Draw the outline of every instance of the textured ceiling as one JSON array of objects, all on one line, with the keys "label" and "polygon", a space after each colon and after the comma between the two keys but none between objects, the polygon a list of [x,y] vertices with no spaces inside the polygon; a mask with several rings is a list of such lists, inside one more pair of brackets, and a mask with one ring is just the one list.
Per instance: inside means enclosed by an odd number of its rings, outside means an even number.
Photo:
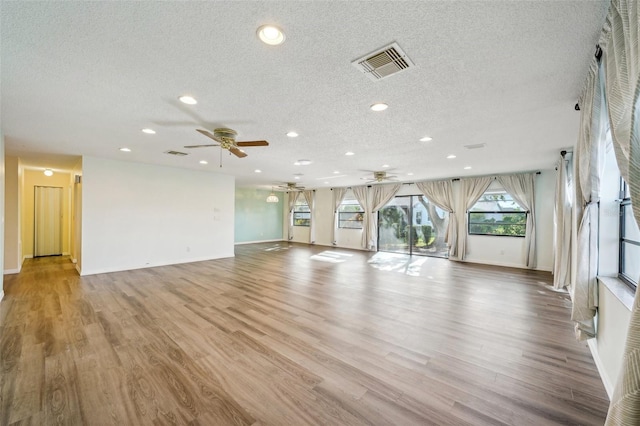
[{"label": "textured ceiling", "polygon": [[[386,163],[402,181],[552,168],[559,149],[575,144],[579,114],[573,108],[580,93],[608,5],[607,1],[456,2],[0,2],[1,6],[1,113],[7,154],[20,156],[27,165],[67,169],[74,156],[86,155],[234,174],[240,186],[269,186],[293,180],[296,173],[306,187],[343,186],[362,183],[367,170],[379,170]],[[350,62],[395,40],[417,66],[374,83],[352,66]],[[224,152],[220,169],[220,148],[192,149],[186,157],[168,156],[163,151],[184,150],[183,146],[209,142],[194,129],[224,126],[238,130],[238,140],[267,139],[271,146],[247,148],[248,157],[239,159]],[[256,36],[256,29],[267,22],[281,26],[288,38],[280,47],[263,45]],[[191,93],[199,102],[195,107],[181,104],[176,97]],[[368,107],[378,101],[390,105],[385,112],[371,112]],[[466,150],[463,145],[486,143],[482,150]],[[311,159],[311,166],[294,166],[298,159]],[[284,135],[291,129],[301,134],[295,140]],[[141,133],[146,126],[157,130],[155,136]],[[434,138],[431,142],[418,142],[425,134]],[[118,151],[123,145],[132,149],[129,154]]]}]

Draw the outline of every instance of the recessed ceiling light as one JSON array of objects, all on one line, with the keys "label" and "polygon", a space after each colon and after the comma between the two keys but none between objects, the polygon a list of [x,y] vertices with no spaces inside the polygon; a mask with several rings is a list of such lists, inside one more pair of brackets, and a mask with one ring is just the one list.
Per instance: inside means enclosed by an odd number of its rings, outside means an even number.
[{"label": "recessed ceiling light", "polygon": [[332,172],[335,174],[339,174],[341,172],[337,171]]},{"label": "recessed ceiling light", "polygon": [[301,165],[303,166],[311,164],[312,162],[311,160],[303,159],[299,160],[298,160],[293,164],[296,165]]},{"label": "recessed ceiling light", "polygon": [[294,179],[299,180],[300,178],[300,176],[294,176]]},{"label": "recessed ceiling light", "polygon": [[119,151],[126,152],[131,152],[131,149],[124,147],[123,147],[119,149],[121,150]]},{"label": "recessed ceiling light", "polygon": [[198,163],[202,164],[206,164],[205,165],[209,163],[205,160],[202,160]]},{"label": "recessed ceiling light", "polygon": [[385,164],[381,166],[383,167],[381,168],[387,168],[391,167],[387,164]]},{"label": "recessed ceiling light", "polygon": [[294,138],[299,136],[299,134],[297,132],[293,131],[288,131],[290,132],[286,133],[286,137],[287,136],[291,138]]},{"label": "recessed ceiling light", "polygon": [[329,182],[327,181],[325,181],[324,184],[329,184]]},{"label": "recessed ceiling light", "polygon": [[349,151],[344,154],[347,156],[351,156],[355,155],[355,153],[350,151]]},{"label": "recessed ceiling light", "polygon": [[452,159],[456,158],[456,155],[451,154],[446,157],[448,159]]},{"label": "recessed ceiling light", "polygon": [[263,172],[259,169],[255,169],[254,172],[256,173],[260,173]]},{"label": "recessed ceiling light", "polygon": [[271,45],[278,45],[283,43],[285,39],[284,33],[277,27],[273,25],[263,25],[257,29],[257,34],[260,40],[266,44]]},{"label": "recessed ceiling light", "polygon": [[143,130],[142,128],[142,132],[148,134],[155,134],[156,132],[152,129],[148,128],[144,128]]},{"label": "recessed ceiling light", "polygon": [[414,173],[413,172],[409,172],[409,173],[406,174],[410,176],[414,175]]},{"label": "recessed ceiling light", "polygon": [[49,177],[53,175],[53,171],[50,169],[45,169],[43,173],[44,173],[44,175]]},{"label": "recessed ceiling light", "polygon": [[370,108],[372,111],[376,111],[377,112],[386,110],[388,107],[388,105],[384,103],[378,103],[371,105]]},{"label": "recessed ceiling light", "polygon": [[468,170],[472,168],[471,166],[467,166],[463,168],[466,170]]},{"label": "recessed ceiling light", "polygon": [[422,142],[427,142],[432,141],[432,138],[428,136],[426,136],[420,139],[418,140]]},{"label": "recessed ceiling light", "polygon": [[197,100],[191,96],[185,95],[180,97],[179,98],[179,99],[181,102],[189,105],[193,105],[197,104]]}]

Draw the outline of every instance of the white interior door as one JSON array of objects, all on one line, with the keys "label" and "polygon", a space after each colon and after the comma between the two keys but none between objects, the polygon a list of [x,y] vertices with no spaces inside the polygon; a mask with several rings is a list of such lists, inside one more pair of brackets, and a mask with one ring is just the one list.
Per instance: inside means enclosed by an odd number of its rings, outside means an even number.
[{"label": "white interior door", "polygon": [[62,254],[62,214],[63,188],[55,187],[49,187],[35,186],[34,215],[34,256],[43,256],[58,255]]}]

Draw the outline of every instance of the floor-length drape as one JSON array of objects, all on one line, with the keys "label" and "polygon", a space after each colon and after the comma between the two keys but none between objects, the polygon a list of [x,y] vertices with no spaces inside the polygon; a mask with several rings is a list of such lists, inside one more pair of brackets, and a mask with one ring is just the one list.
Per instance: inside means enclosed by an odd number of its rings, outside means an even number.
[{"label": "floor-length drape", "polygon": [[572,221],[572,211],[571,198],[569,192],[569,161],[563,156],[557,161],[556,187],[554,209],[554,264],[553,268],[554,282],[553,287],[559,290],[570,285],[571,275],[571,243]]},{"label": "floor-length drape", "polygon": [[352,187],[352,190],[356,199],[362,208],[364,212],[363,213],[363,222],[361,244],[362,248],[368,249],[367,243],[368,239],[366,236],[366,232],[368,228],[369,221],[369,217],[371,212],[370,208],[369,195],[369,187],[365,185],[361,186]]},{"label": "floor-length drape", "polygon": [[288,194],[288,239],[289,241],[293,239],[293,215],[297,199],[300,193],[296,191],[289,191]]},{"label": "floor-length drape", "polygon": [[309,237],[309,243],[315,244],[315,221],[316,223],[315,216],[315,190],[306,190],[302,192],[310,210],[310,216]]},{"label": "floor-length drape", "polygon": [[331,240],[333,245],[337,245],[336,236],[336,229],[338,226],[338,210],[343,200],[348,189],[346,188],[332,188],[332,193],[333,215],[333,224],[331,232]]},{"label": "floor-length drape", "polygon": [[577,217],[579,225],[577,235],[577,260],[575,281],[572,287],[572,319],[575,323],[576,338],[583,340],[595,337],[595,328],[594,319],[598,302],[597,274],[598,262],[598,220],[600,188],[600,181],[604,167],[606,117],[602,117],[605,111],[602,107],[602,88],[598,63],[592,63],[584,93],[580,101],[581,121],[574,159],[576,169],[575,190]]},{"label": "floor-length drape", "polygon": [[460,199],[461,205],[463,208],[459,210],[465,212],[464,219],[458,222],[463,226],[459,226],[458,237],[458,260],[465,260],[466,250],[466,245],[468,230],[468,211],[478,200],[484,193],[492,182],[493,177],[487,176],[483,177],[471,178],[461,180]]},{"label": "floor-length drape", "polygon": [[368,197],[370,213],[367,215],[368,219],[367,224],[363,223],[363,232],[362,245],[370,250],[374,250],[377,246],[377,236],[378,224],[376,218],[377,211],[385,206],[395,195],[400,189],[402,184],[398,183],[399,184],[373,185],[369,190],[369,199]]},{"label": "floor-length drape", "polygon": [[[640,8],[638,2],[633,0],[612,0],[600,43],[603,51],[603,63],[605,78],[606,102],[618,166],[630,189],[633,211],[636,222],[640,224]],[[606,426],[640,424],[640,292],[636,291],[635,301],[632,309],[622,367],[615,387],[606,422]]]},{"label": "floor-length drape", "polygon": [[451,180],[441,180],[437,181],[417,182],[416,185],[421,192],[435,205],[449,213],[449,222],[445,236],[445,241],[449,246],[449,257],[457,257],[457,232],[458,222],[455,210],[455,199],[453,195],[452,184]]},{"label": "floor-length drape", "polygon": [[496,177],[498,181],[503,187],[523,209],[528,211],[526,223],[525,244],[525,262],[528,268],[535,268],[536,264],[536,232],[535,225],[536,221],[535,206],[535,173],[522,173],[524,174],[501,175]]}]

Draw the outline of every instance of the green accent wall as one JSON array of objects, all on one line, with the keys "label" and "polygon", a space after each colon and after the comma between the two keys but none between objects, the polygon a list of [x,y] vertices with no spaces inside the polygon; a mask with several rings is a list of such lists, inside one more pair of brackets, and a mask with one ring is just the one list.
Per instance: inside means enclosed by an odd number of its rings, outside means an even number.
[{"label": "green accent wall", "polygon": [[267,203],[266,199],[270,193],[270,191],[248,188],[236,188],[235,197],[235,243],[257,241],[278,240],[282,239],[283,233],[283,218],[284,198],[283,193],[275,192],[279,199],[279,203]]}]

